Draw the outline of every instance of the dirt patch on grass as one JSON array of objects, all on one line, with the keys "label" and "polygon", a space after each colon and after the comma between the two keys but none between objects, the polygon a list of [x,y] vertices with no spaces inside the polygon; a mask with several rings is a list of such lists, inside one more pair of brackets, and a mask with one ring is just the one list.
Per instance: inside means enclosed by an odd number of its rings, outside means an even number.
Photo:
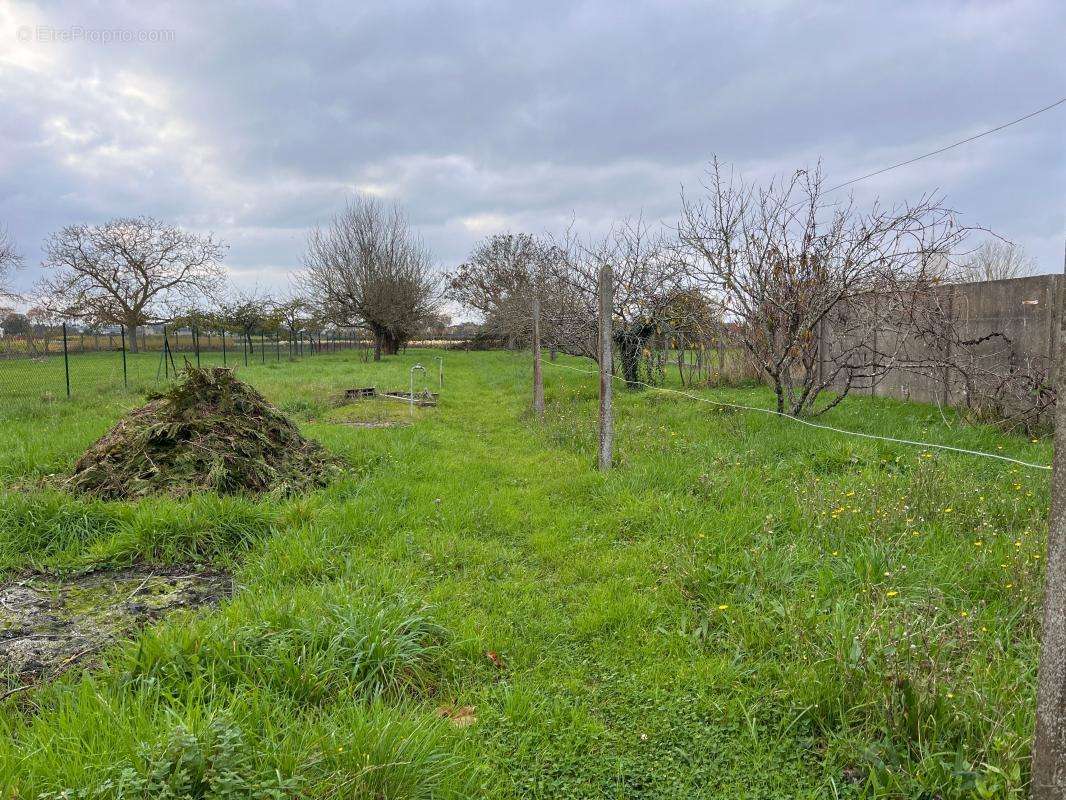
[{"label": "dirt patch on grass", "polygon": [[404,427],[411,423],[397,420],[353,420],[342,420],[339,422],[345,426],[366,429],[378,429],[383,428]]},{"label": "dirt patch on grass", "polygon": [[223,494],[275,492],[286,495],[325,484],[341,469],[338,461],[330,457],[319,444],[303,437],[293,423],[252,387],[238,380],[231,369],[200,369],[188,367],[179,382],[165,392],[152,396],[147,404],[129,414],[86,451],[76,464],[68,487],[108,499],[129,499],[155,493],[183,496],[198,491],[213,491]]},{"label": "dirt patch on grass", "polygon": [[98,571],[70,578],[31,574],[0,584],[0,675],[24,683],[55,676],[90,657],[98,651],[171,612],[217,602],[232,593],[232,582],[228,573],[181,566],[152,568],[142,567],[116,571]]},{"label": "dirt patch on grass", "polygon": [[334,424],[363,429],[381,429],[407,427],[423,419],[429,412],[425,408],[416,406],[413,413],[408,404],[383,400],[381,395],[360,397],[346,402],[331,412],[324,421]]}]

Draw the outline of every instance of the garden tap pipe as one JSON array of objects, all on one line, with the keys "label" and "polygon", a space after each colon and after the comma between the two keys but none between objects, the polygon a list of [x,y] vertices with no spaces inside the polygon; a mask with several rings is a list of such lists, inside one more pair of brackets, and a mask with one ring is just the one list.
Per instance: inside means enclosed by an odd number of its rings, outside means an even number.
[{"label": "garden tap pipe", "polygon": [[426,369],[419,363],[417,363],[410,368],[410,390],[409,401],[410,415],[414,416],[415,403],[414,380],[414,375],[416,370],[421,370],[424,376],[426,375]]}]

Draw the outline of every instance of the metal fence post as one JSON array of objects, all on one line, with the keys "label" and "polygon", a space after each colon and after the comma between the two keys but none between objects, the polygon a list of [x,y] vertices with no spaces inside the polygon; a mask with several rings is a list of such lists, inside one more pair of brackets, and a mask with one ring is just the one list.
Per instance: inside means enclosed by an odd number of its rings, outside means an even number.
[{"label": "metal fence post", "polygon": [[191,330],[192,334],[195,358],[197,368],[201,368],[200,353],[198,330],[196,326],[192,326]]},{"label": "metal fence post", "polygon": [[67,325],[65,321],[62,324],[63,349],[65,376],[66,390],[66,394],[69,400],[71,394],[70,376],[69,363],[68,346]]},{"label": "metal fence post", "polygon": [[223,367],[226,368],[227,366],[227,359],[226,336],[226,332],[224,328],[220,332],[222,354],[223,358]]},{"label": "metal fence post", "polygon": [[121,342],[121,351],[124,388],[128,388],[128,374],[127,367],[126,344],[126,339],[125,326],[120,324]]},{"label": "metal fence post", "polygon": [[163,327],[163,341],[162,356],[164,364],[164,377],[169,380],[169,363],[168,359],[169,353],[169,345],[167,328],[165,324]]}]

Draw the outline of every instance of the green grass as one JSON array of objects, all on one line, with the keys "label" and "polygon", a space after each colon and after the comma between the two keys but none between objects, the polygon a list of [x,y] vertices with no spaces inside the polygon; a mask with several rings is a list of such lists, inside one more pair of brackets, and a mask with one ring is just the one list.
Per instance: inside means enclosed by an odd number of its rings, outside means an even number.
[{"label": "green grass", "polygon": [[[605,475],[594,471],[596,378],[545,367],[548,409],[542,424],[528,414],[529,357],[500,353],[445,353],[446,385],[438,408],[420,410],[410,425],[354,428],[350,420],[405,421],[406,408],[339,407],[335,399],[348,385],[406,389],[409,366],[421,359],[435,382],[434,351],[413,351],[379,364],[363,364],[353,352],[250,368],[241,373],[351,467],[348,475],[315,494],[287,500],[202,497],[117,504],[74,498],[50,487],[137,397],[107,388],[66,401],[9,403],[0,414],[0,478],[11,488],[0,497],[0,568],[9,574],[30,566],[62,571],[100,564],[207,560],[235,569],[239,590],[223,607],[171,617],[109,652],[97,668],[7,700],[0,708],[0,797],[26,798],[70,788],[101,787],[93,797],[165,796],[144,775],[174,782],[182,764],[224,773],[248,796],[272,788],[313,797],[666,798],[1023,797],[1028,770],[1048,489],[1047,474],[1000,462],[857,439],[647,391],[617,393],[617,468]],[[826,420],[855,430],[938,441],[1050,464],[1051,445],[984,428],[945,428],[936,409],[854,397]],[[707,397],[769,407],[765,388],[704,390]],[[473,705],[476,723],[456,728],[436,711]],[[122,769],[142,777],[116,789]],[[201,781],[191,796],[214,797]]]}]

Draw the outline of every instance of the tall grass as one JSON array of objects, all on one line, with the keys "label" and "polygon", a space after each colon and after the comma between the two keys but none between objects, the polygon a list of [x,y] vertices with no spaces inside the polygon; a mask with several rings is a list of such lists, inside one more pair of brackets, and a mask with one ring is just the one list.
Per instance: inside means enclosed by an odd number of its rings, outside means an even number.
[{"label": "tall grass", "polygon": [[[87,502],[38,485],[51,472],[60,472],[136,398],[109,394],[40,406],[28,420],[15,407],[0,413],[0,473],[11,488],[0,496],[0,566],[10,575],[31,566],[62,570],[98,564],[210,562],[233,568],[239,591],[220,607],[171,617],[110,651],[96,669],[12,698],[0,707],[0,798],[103,785],[127,768],[141,774],[225,750],[246,788],[276,778],[304,797],[519,797],[1012,798],[1026,794],[1048,489],[1046,475],[1006,464],[811,431],[771,417],[728,411],[648,391],[617,394],[617,468],[606,475],[594,470],[596,388],[591,377],[546,369],[548,410],[542,424],[528,414],[529,360],[505,353],[447,353],[447,382],[440,406],[397,428],[352,428],[361,410],[339,405],[345,386],[406,387],[409,366],[434,354],[414,351],[375,365],[342,354],[245,373],[266,395],[351,466],[346,477],[305,498],[156,499],[134,503]],[[1051,443],[1004,435],[990,428],[945,428],[936,409],[852,397],[827,420],[844,428],[936,441],[1049,463]],[[753,387],[700,390],[729,402],[768,406],[768,392]],[[456,728],[436,710],[467,707],[474,724]]]}]

